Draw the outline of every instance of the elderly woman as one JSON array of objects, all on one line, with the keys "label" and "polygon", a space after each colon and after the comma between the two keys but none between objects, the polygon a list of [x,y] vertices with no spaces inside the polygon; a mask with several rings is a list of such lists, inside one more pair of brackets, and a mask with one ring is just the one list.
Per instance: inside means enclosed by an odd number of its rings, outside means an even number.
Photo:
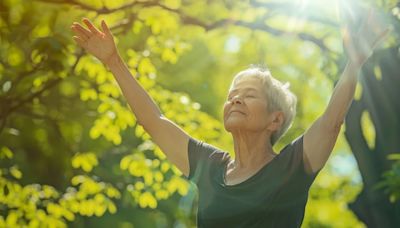
[{"label": "elderly woman", "polygon": [[99,31],[87,18],[83,20],[87,28],[75,22],[71,27],[75,34],[74,39],[80,46],[103,62],[114,75],[138,121],[151,136],[153,141],[160,147],[170,161],[176,165],[186,177],[197,185],[199,192],[199,204],[197,222],[198,227],[300,227],[303,220],[309,189],[316,176],[326,162],[334,146],[346,113],[353,97],[360,68],[370,55],[378,42],[389,32],[374,24],[374,16],[371,12],[356,36],[351,36],[345,32],[344,41],[349,57],[348,63],[334,90],[333,94],[325,111],[304,133],[285,147],[278,153],[274,153],[273,146],[277,141],[289,128],[295,115],[296,107],[296,96],[289,91],[288,87],[272,77],[270,71],[259,68],[249,68],[238,73],[233,80],[224,109],[224,127],[233,137],[235,155],[232,159],[228,153],[192,137],[170,120],[163,116],[159,109],[146,92],[134,78],[119,55],[109,28],[103,20]]}]

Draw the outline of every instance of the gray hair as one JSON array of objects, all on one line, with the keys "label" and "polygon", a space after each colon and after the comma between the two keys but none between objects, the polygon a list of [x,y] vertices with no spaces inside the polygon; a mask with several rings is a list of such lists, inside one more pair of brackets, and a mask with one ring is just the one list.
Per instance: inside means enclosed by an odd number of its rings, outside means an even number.
[{"label": "gray hair", "polygon": [[294,117],[296,113],[296,109],[297,97],[289,89],[289,83],[284,84],[278,80],[272,77],[271,73],[266,67],[260,66],[252,66],[247,69],[240,72],[235,76],[230,87],[230,91],[234,85],[241,79],[245,77],[256,77],[261,79],[266,96],[268,104],[268,112],[282,111],[284,115],[284,119],[281,128],[272,134],[271,139],[271,144],[274,145],[280,137],[284,135],[290,127],[293,121]]}]

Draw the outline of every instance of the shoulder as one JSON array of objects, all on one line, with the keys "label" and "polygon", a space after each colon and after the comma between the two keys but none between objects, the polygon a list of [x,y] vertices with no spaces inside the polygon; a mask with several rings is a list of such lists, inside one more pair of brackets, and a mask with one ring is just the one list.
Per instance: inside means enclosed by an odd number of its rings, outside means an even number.
[{"label": "shoulder", "polygon": [[200,140],[190,137],[189,140],[189,153],[191,153],[200,158],[209,160],[215,162],[225,162],[229,160],[231,155],[227,152],[215,146]]},{"label": "shoulder", "polygon": [[303,153],[303,144],[304,134],[303,134],[299,136],[286,145],[285,145],[283,149],[282,148],[279,154],[283,154],[282,155],[291,153],[295,152],[296,153]]},{"label": "shoulder", "polygon": [[304,133],[296,138],[284,147],[281,151],[281,161],[283,165],[287,168],[289,174],[294,174],[302,176],[306,181],[311,183],[316,177],[320,170],[313,172],[309,170],[309,166],[308,161],[304,159],[304,151],[303,147],[304,137]]},{"label": "shoulder", "polygon": [[280,151],[279,156],[279,160],[281,161],[281,165],[287,168],[289,172],[294,172],[299,166],[303,164],[303,139],[304,135],[302,134],[293,140],[289,143]]},{"label": "shoulder", "polygon": [[188,148],[189,172],[188,179],[193,179],[195,183],[198,183],[203,177],[207,179],[209,178],[209,175],[215,171],[215,168],[220,167],[226,162],[230,159],[229,153],[222,150],[217,147],[200,140],[190,137],[189,139]]}]

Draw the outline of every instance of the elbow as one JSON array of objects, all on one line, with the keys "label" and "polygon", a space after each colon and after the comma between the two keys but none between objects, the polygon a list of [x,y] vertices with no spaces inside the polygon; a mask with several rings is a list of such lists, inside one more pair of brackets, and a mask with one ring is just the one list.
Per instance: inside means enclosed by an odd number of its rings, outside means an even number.
[{"label": "elbow", "polygon": [[337,134],[339,133],[344,122],[344,118],[338,117],[334,118],[330,118],[324,115],[324,116],[321,117],[321,121],[323,128],[325,128],[327,132],[331,132],[335,134]]},{"label": "elbow", "polygon": [[344,120],[342,119],[338,120],[333,126],[332,131],[336,134],[338,134],[339,133],[344,122]]}]

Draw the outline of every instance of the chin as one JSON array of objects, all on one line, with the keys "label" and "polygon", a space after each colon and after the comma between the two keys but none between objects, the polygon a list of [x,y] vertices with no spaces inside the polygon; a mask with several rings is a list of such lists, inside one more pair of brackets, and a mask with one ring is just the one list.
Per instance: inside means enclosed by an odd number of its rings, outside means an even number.
[{"label": "chin", "polygon": [[244,123],[240,121],[241,122],[237,121],[228,121],[224,122],[224,127],[226,131],[231,132],[234,130],[239,129],[244,127]]}]

